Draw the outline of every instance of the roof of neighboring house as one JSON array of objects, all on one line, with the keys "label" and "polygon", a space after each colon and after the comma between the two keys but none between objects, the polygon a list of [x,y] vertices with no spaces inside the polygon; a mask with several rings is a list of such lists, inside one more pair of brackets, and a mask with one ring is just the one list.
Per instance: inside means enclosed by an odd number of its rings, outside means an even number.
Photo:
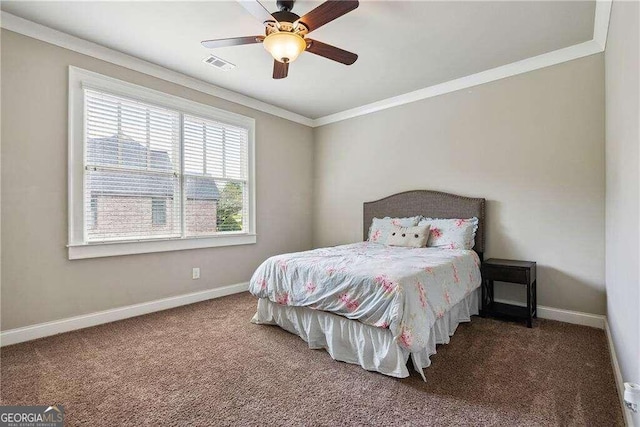
[{"label": "roof of neighboring house", "polygon": [[[141,173],[106,170],[99,170],[88,174],[86,184],[93,196],[105,195],[168,198],[172,198],[178,181],[172,176],[163,175],[162,172],[173,171],[173,166],[169,155],[166,151],[158,150],[152,150],[128,137],[114,135],[109,137],[89,139],[87,143],[87,155],[88,163],[103,166],[126,167],[132,169],[139,168]],[[187,178],[185,185],[185,190],[187,199],[206,200],[218,200],[220,197],[218,188],[214,181],[209,179]],[[147,174],[146,171],[160,172],[156,175]],[[123,158],[120,153],[127,153]]]}]

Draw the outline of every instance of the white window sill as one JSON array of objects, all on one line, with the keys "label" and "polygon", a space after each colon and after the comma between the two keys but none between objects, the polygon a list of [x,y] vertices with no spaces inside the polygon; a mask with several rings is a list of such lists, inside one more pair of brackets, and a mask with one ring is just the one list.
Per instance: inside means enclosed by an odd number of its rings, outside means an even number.
[{"label": "white window sill", "polygon": [[183,239],[172,239],[145,241],[111,242],[68,245],[68,256],[70,260],[116,256],[149,253],[194,249],[240,245],[251,244],[256,244],[256,234],[231,234],[199,238]]}]

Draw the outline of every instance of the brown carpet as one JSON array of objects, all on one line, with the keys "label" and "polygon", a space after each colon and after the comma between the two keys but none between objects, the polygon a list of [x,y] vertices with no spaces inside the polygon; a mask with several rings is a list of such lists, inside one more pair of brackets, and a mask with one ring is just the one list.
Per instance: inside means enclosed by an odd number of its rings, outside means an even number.
[{"label": "brown carpet", "polygon": [[257,300],[245,293],[8,347],[1,349],[1,404],[63,404],[68,425],[373,425],[563,425],[611,426],[623,423],[604,333],[600,330],[540,319],[533,330],[522,325],[474,317],[472,323],[461,325],[449,345],[438,346],[438,354],[432,357],[432,366],[426,369],[427,384],[414,371],[408,379],[400,380],[365,371],[357,366],[333,361],[324,350],[310,350],[301,339],[278,328],[249,324]]}]

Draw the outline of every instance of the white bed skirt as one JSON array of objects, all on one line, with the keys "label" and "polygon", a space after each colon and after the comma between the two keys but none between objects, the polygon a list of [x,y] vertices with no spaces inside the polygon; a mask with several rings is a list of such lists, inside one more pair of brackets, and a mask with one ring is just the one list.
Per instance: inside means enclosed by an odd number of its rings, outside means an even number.
[{"label": "white bed skirt", "polygon": [[470,322],[471,316],[479,314],[480,289],[478,288],[449,310],[442,318],[438,319],[431,329],[427,347],[420,352],[411,353],[397,344],[389,330],[371,326],[333,314],[304,307],[283,306],[264,298],[259,298],[257,311],[252,320],[253,323],[275,325],[301,337],[313,349],[323,348],[336,360],[359,365],[365,369],[400,378],[408,377],[407,361],[410,355],[415,368],[426,381],[423,370],[430,365],[430,356],[436,353],[436,344],[447,344],[460,322]]}]

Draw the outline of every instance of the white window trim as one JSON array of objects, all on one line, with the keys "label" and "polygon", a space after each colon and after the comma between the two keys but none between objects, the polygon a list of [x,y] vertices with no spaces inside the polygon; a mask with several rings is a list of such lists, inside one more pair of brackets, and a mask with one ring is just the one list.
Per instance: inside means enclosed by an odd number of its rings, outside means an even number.
[{"label": "white window trim", "polygon": [[[255,120],[251,118],[133,84],[75,67],[69,66],[68,126],[69,130],[68,151],[68,259],[78,259],[158,252],[250,244],[255,244],[257,239],[256,231],[255,170]],[[187,238],[137,240],[120,242],[107,242],[85,243],[84,238],[83,182],[84,178],[84,101],[83,88],[91,88],[176,110],[185,113],[244,127],[249,128],[248,149],[248,192],[249,208],[248,229],[239,233],[220,233],[214,236]]]}]

